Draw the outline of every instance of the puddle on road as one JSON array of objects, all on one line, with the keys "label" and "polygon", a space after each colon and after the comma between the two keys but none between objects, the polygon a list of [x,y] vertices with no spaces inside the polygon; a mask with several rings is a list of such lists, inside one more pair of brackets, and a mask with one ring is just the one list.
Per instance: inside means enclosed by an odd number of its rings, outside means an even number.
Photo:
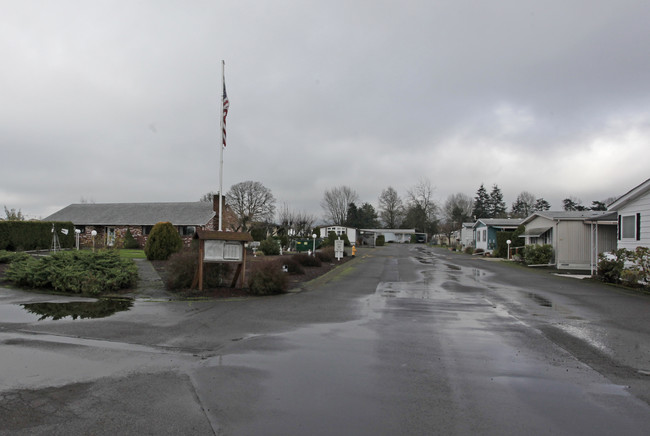
[{"label": "puddle on road", "polygon": [[74,320],[79,319],[85,319],[102,318],[110,316],[117,312],[128,310],[133,306],[133,300],[124,298],[105,298],[97,301],[89,302],[75,302],[55,303],[49,302],[21,304],[20,306],[26,311],[32,314],[39,316],[38,321],[45,320],[49,318],[53,320],[59,320],[67,318]]},{"label": "puddle on road", "polygon": [[552,308],[554,304],[550,300],[543,297],[537,294],[533,293],[529,293],[528,296],[531,299],[539,305],[543,307],[547,307]]}]

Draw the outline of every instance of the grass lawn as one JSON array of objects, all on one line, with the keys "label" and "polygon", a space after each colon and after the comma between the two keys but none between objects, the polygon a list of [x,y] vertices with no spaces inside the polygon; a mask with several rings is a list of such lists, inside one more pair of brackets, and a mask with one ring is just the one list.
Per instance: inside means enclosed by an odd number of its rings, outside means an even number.
[{"label": "grass lawn", "polygon": [[119,256],[122,258],[131,259],[145,259],[146,257],[144,250],[140,249],[121,249],[117,252],[119,252]]}]

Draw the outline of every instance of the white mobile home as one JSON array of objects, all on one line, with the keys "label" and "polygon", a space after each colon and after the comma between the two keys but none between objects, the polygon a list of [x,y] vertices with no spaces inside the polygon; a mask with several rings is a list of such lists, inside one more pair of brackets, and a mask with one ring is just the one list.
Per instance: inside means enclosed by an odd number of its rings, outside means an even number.
[{"label": "white mobile home", "polygon": [[617,226],[617,248],[624,248],[629,250],[633,250],[639,246],[650,247],[650,178],[622,196],[609,205],[608,209],[616,212]]},{"label": "white mobile home", "polygon": [[553,245],[554,255],[554,264],[557,269],[578,270],[589,270],[593,272],[598,260],[598,254],[616,249],[616,214],[608,211],[539,211],[522,221],[527,230],[519,237],[525,238],[525,245],[548,244]]}]

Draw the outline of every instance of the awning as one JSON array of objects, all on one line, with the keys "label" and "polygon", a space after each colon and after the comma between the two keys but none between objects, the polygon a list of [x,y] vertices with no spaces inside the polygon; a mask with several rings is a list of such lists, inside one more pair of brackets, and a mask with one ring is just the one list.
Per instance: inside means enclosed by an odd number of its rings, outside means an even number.
[{"label": "awning", "polygon": [[552,226],[548,226],[550,227],[536,228],[526,229],[523,233],[518,236],[522,237],[539,237],[543,234],[552,229]]}]

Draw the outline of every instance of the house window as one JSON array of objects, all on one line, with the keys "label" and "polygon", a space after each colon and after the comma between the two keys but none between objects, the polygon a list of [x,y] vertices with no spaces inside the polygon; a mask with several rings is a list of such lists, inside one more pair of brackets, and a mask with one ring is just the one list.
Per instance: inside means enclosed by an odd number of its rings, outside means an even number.
[{"label": "house window", "polygon": [[482,237],[483,241],[486,241],[487,239],[486,234],[486,230],[484,230],[482,231],[483,235]]},{"label": "house window", "polygon": [[149,235],[153,227],[154,226],[149,225],[147,226],[142,226],[142,233],[144,236]]},{"label": "house window", "polygon": [[619,239],[633,239],[640,240],[640,213],[635,214],[637,215],[619,216]]},{"label": "house window", "polygon": [[196,227],[194,226],[179,226],[179,234],[182,236],[193,236],[196,231]]}]

